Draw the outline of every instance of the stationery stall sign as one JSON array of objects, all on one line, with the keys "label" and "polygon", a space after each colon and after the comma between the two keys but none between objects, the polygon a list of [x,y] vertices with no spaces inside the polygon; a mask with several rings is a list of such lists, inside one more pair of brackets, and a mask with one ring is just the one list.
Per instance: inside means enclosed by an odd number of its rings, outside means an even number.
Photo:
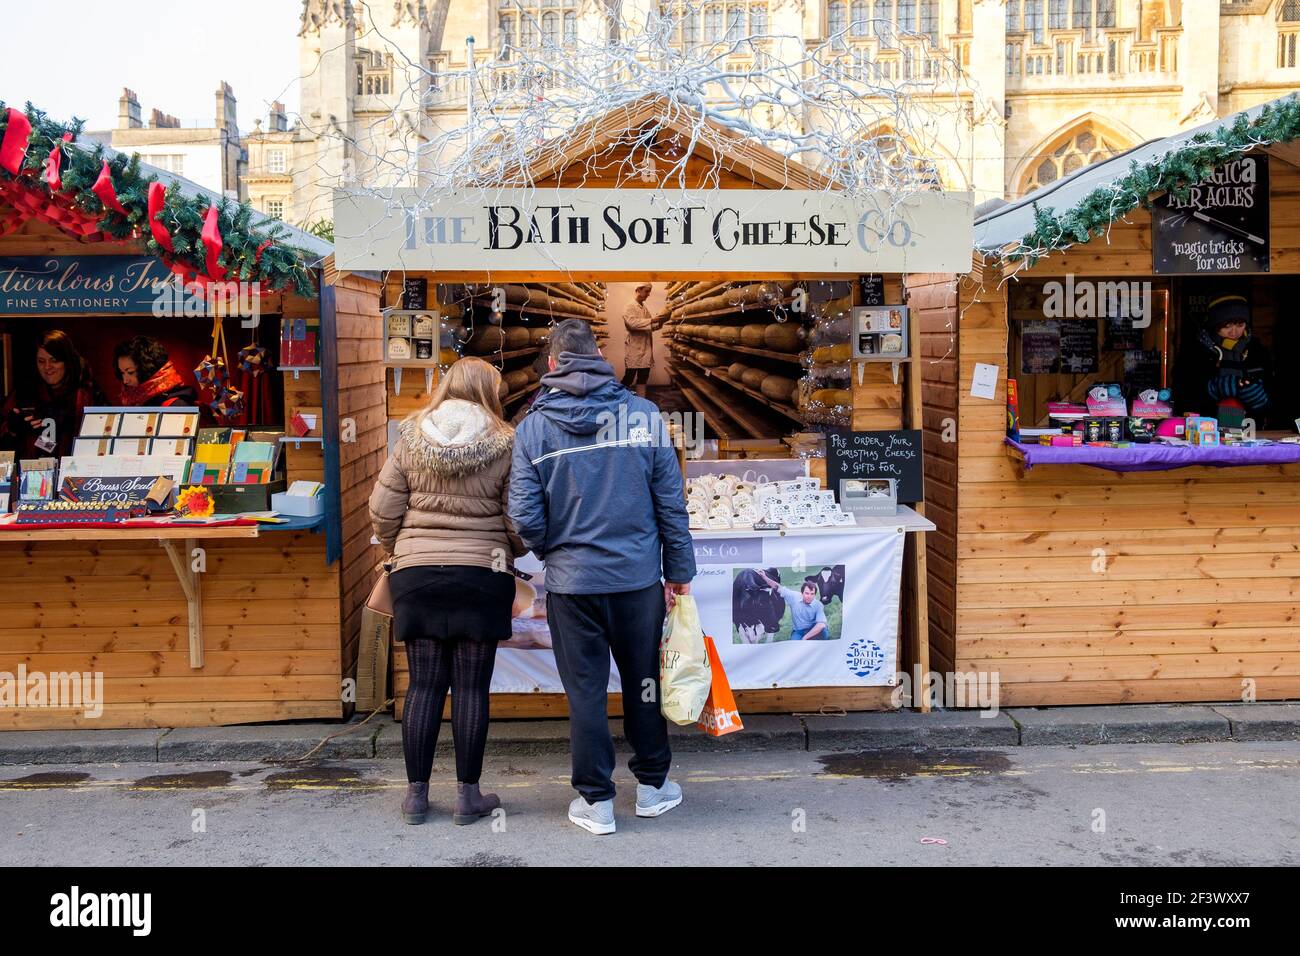
[{"label": "stationery stall sign", "polygon": [[1153,250],[1153,270],[1156,275],[1177,274],[1209,275],[1265,273],[1270,271],[1270,200],[1268,155],[1242,156],[1227,162],[1205,181],[1192,187],[1187,197],[1181,200],[1168,193],[1152,207]]},{"label": "stationery stall sign", "polygon": [[[765,533],[729,536],[728,532],[698,532],[693,534],[698,572],[691,585],[705,633],[713,637],[732,689],[766,689],[775,687],[892,686],[896,683],[900,589],[905,535],[888,527],[868,530]],[[545,570],[530,553],[515,565],[529,576],[530,607],[513,620],[512,638],[499,646],[491,687],[493,693],[557,693],[562,691],[546,614]],[[608,690],[620,690],[618,671],[612,664]]]},{"label": "stationery stall sign", "polygon": [[971,194],[925,191],[900,199],[882,191],[861,199],[830,190],[758,189],[699,190],[504,188],[430,200],[421,190],[392,190],[383,197],[335,191],[336,262],[344,270],[547,270],[716,272],[727,268],[747,272],[963,272],[969,268],[973,234]]},{"label": "stationery stall sign", "polygon": [[59,496],[66,500],[79,502],[122,501],[140,503],[161,497],[165,499],[170,489],[170,481],[158,475],[106,476],[64,477],[62,483]]},{"label": "stationery stall sign", "polygon": [[165,284],[174,276],[157,258],[134,256],[23,256],[19,257],[0,257],[0,314],[52,314],[75,313],[150,314]]}]

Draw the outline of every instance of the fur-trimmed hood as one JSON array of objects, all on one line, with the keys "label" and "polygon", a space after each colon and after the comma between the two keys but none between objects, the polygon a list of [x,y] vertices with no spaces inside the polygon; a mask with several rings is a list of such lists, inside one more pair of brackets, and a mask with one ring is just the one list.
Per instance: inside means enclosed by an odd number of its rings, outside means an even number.
[{"label": "fur-trimmed hood", "polygon": [[422,414],[403,423],[400,429],[410,463],[439,475],[455,476],[473,473],[511,452],[514,436],[513,428],[495,419],[491,413],[475,403],[457,399],[447,399],[431,412]]}]

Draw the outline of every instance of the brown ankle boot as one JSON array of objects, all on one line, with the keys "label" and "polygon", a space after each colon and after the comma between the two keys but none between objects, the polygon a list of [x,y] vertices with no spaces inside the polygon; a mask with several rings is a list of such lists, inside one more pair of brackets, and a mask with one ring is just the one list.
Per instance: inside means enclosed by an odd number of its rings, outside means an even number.
[{"label": "brown ankle boot", "polygon": [[415,825],[424,824],[429,809],[428,796],[429,783],[408,783],[408,791],[402,805],[403,818],[407,824]]},{"label": "brown ankle boot", "polygon": [[469,784],[457,782],[457,800],[453,818],[455,825],[472,824],[482,817],[489,815],[502,805],[497,795],[492,793],[482,794],[477,783]]}]

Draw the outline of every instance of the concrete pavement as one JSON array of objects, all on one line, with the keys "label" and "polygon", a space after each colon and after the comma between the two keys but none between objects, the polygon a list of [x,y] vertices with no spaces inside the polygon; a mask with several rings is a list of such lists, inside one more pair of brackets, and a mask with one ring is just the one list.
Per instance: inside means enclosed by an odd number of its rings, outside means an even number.
[{"label": "concrete pavement", "polygon": [[850,864],[1219,865],[1300,865],[1300,828],[1294,795],[1300,791],[1300,742],[1235,740],[1187,744],[1164,743],[1106,747],[1027,746],[816,751],[794,750],[678,754],[671,774],[684,785],[684,805],[660,818],[640,821],[631,813],[632,779],[620,766],[617,834],[598,838],[568,825],[563,812],[573,794],[563,754],[527,754],[490,757],[482,783],[503,795],[504,815],[462,828],[450,824],[454,766],[439,758],[430,790],[435,811],[424,827],[402,825],[398,808],[405,785],[400,761],[367,758],[283,764],[239,762],[0,767],[0,865],[138,865],[417,864],[462,865]]},{"label": "concrete pavement", "polygon": [[[694,728],[670,727],[675,753],[860,750],[899,747],[998,747],[1235,741],[1300,740],[1300,702],[1241,704],[1096,706],[1005,710],[986,716],[974,710],[939,711],[928,714],[908,711],[815,715],[745,715],[745,730],[720,738],[709,738]],[[402,729],[384,713],[363,724],[358,719],[349,724],[310,722],[186,729],[31,731],[0,732],[0,764],[257,761],[289,760],[307,755],[334,759],[400,758]],[[568,753],[568,725],[566,720],[493,721],[487,753],[502,756]],[[448,729],[441,736],[438,753],[449,754],[452,740]],[[610,729],[621,746],[621,721],[614,720]]]}]

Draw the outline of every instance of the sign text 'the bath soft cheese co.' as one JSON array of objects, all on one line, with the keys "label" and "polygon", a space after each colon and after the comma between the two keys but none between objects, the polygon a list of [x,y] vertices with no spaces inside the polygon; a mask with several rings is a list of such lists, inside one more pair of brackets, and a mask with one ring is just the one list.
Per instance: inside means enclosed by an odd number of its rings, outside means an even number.
[{"label": "sign text 'the bath soft cheese co.'", "polygon": [[754,190],[538,189],[483,189],[454,198],[429,200],[419,189],[395,189],[383,195],[335,192],[336,266],[345,270],[586,270],[590,271],[669,270],[676,272],[963,272],[969,270],[973,236],[970,194],[923,191],[902,198],[878,192],[864,198],[820,190]]}]

